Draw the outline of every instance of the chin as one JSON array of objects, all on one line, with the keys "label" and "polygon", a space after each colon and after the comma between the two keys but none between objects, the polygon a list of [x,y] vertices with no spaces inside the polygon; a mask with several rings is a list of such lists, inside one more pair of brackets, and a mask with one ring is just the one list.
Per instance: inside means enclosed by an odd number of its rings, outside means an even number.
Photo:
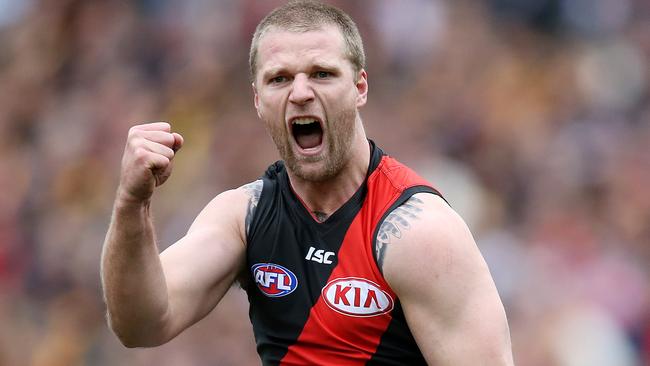
[{"label": "chin", "polygon": [[337,176],[341,169],[335,166],[335,164],[330,164],[327,159],[320,160],[316,162],[306,162],[292,159],[290,160],[284,160],[293,175],[303,180],[316,183],[328,181]]}]

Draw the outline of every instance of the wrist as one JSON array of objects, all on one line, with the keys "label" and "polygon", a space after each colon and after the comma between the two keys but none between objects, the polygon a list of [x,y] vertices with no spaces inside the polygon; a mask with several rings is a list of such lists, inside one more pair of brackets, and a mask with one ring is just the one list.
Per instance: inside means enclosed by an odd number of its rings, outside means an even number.
[{"label": "wrist", "polygon": [[115,209],[143,209],[141,208],[149,209],[151,201],[151,197],[144,198],[136,196],[129,192],[125,190],[120,186],[117,191],[115,202]]}]

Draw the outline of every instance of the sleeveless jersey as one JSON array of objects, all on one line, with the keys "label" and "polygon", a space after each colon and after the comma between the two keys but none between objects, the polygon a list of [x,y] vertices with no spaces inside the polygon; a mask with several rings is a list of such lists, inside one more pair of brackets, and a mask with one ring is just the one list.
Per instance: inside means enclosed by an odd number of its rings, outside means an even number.
[{"label": "sleeveless jersey", "polygon": [[242,281],[250,304],[249,316],[252,323],[258,352],[264,365],[426,365],[425,361],[407,325],[399,300],[385,280],[376,263],[374,247],[378,228],[388,214],[418,192],[439,193],[410,169],[385,154],[370,140],[371,156],[366,180],[353,196],[324,222],[318,224],[292,189],[283,163],[279,161],[269,167],[263,178],[263,189],[248,232],[246,257],[248,271]]}]

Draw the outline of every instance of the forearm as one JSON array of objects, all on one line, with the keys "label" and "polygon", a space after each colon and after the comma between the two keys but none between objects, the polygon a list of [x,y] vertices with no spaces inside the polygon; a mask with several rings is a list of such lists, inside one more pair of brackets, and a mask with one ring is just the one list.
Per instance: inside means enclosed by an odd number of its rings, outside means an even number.
[{"label": "forearm", "polygon": [[108,311],[109,324],[115,333],[126,346],[153,346],[166,341],[164,334],[165,323],[169,309],[166,283],[157,248],[148,204],[119,202],[119,198],[115,205],[110,226],[103,247],[101,272],[103,289]]}]

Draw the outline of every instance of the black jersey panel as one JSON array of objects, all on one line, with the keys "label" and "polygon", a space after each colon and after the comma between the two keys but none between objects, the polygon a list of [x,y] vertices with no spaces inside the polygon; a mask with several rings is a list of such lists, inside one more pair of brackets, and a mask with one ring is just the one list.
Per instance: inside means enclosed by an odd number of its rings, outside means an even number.
[{"label": "black jersey panel", "polygon": [[288,188],[283,186],[285,179],[277,176],[286,174],[280,165],[276,163],[274,172],[264,178],[264,187],[253,223],[253,229],[248,240],[247,259],[249,274],[252,278],[251,283],[247,290],[250,305],[249,316],[252,323],[258,350],[264,364],[278,364],[289,347],[298,337],[309,315],[310,309],[320,296],[320,292],[315,290],[325,286],[332,270],[337,263],[336,255],[349,224],[341,223],[324,233],[316,231],[306,223],[301,212],[296,209],[297,204],[287,193]]}]

